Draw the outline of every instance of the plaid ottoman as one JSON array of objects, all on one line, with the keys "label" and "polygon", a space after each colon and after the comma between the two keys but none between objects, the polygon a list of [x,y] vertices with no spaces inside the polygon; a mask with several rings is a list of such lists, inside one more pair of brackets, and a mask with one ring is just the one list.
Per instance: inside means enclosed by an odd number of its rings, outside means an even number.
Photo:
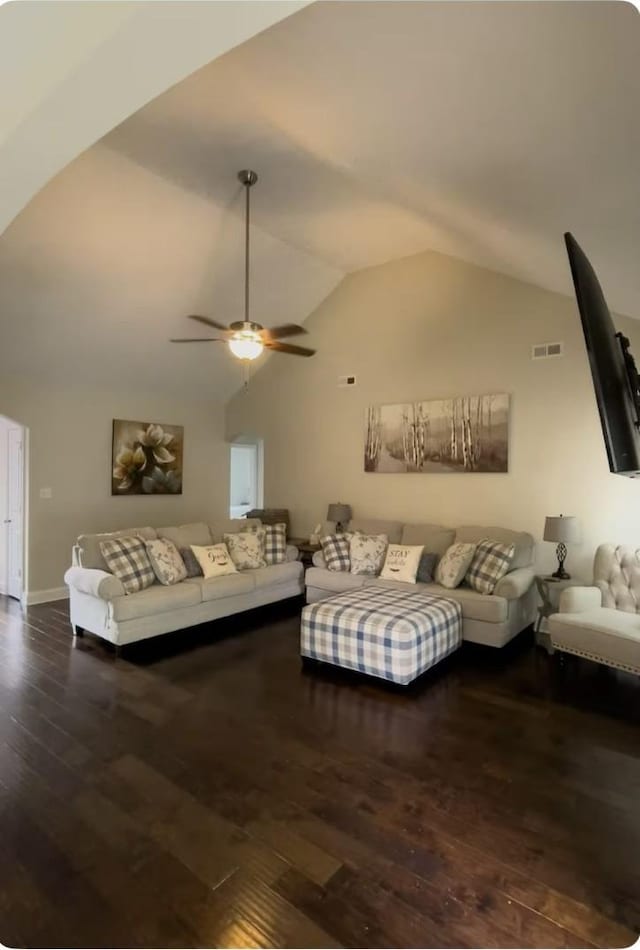
[{"label": "plaid ottoman", "polygon": [[459,604],[451,600],[416,591],[391,589],[376,584],[342,593],[328,599],[307,605],[302,611],[301,628],[301,656],[386,679],[400,685],[407,685],[458,647],[462,639],[462,612]]}]

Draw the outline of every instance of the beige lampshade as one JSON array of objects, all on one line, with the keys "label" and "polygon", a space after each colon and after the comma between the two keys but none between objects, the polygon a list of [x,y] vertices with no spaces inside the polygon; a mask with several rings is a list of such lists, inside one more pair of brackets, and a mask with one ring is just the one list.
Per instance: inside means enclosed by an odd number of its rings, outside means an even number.
[{"label": "beige lampshade", "polygon": [[328,505],[327,520],[331,522],[335,522],[343,524],[349,521],[352,513],[350,505],[341,503],[333,503]]},{"label": "beige lampshade", "polygon": [[546,517],[543,538],[546,541],[561,543],[579,543],[580,539],[580,527],[578,518],[573,516],[550,516]]}]

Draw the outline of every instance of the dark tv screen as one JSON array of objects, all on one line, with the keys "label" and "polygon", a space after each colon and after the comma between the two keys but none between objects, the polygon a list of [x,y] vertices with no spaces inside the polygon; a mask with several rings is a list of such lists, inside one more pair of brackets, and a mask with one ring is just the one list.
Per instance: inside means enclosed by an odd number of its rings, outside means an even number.
[{"label": "dark tv screen", "polygon": [[614,473],[634,477],[640,474],[640,382],[634,360],[629,349],[629,341],[622,333],[617,333],[597,277],[587,257],[573,236],[566,232],[565,239],[590,366],[610,470]]}]

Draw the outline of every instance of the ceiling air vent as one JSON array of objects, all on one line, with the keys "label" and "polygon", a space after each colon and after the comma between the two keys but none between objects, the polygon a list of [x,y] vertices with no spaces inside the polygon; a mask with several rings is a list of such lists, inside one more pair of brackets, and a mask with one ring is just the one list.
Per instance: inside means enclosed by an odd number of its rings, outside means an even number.
[{"label": "ceiling air vent", "polygon": [[356,375],[346,375],[338,377],[338,388],[344,388],[354,386],[357,384]]},{"label": "ceiling air vent", "polygon": [[532,346],[531,353],[531,358],[534,360],[563,357],[564,353],[564,347],[562,342],[554,342],[550,343],[536,344]]}]

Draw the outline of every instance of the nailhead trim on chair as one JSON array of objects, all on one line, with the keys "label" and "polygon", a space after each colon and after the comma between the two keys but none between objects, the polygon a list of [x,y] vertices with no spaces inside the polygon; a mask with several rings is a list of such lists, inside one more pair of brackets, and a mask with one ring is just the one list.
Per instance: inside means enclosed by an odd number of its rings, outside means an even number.
[{"label": "nailhead trim on chair", "polygon": [[553,648],[560,651],[583,657],[609,667],[617,669],[634,674],[640,675],[640,667],[636,667],[625,664],[615,662],[590,652],[581,650],[567,646],[557,641],[553,640],[551,642]]}]

